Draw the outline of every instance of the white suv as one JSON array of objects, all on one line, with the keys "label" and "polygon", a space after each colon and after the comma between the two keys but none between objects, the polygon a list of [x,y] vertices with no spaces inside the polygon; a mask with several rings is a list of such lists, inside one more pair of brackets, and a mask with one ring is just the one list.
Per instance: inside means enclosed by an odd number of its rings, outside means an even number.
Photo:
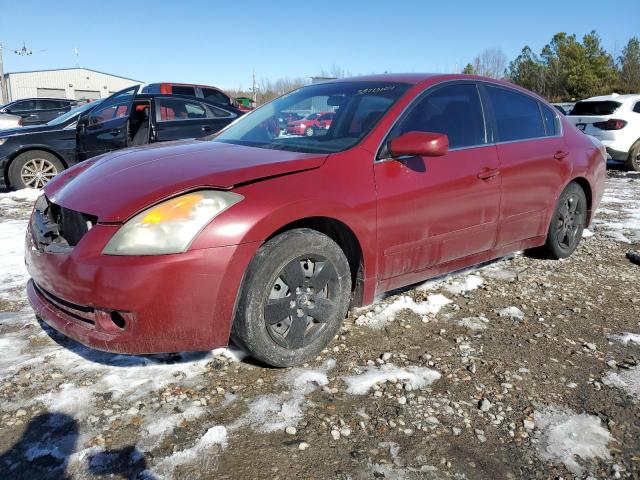
[{"label": "white suv", "polygon": [[621,95],[615,94],[595,97],[577,102],[567,117],[576,126],[585,133],[599,139],[605,146],[612,160],[625,162],[631,170],[640,171],[640,94]]}]

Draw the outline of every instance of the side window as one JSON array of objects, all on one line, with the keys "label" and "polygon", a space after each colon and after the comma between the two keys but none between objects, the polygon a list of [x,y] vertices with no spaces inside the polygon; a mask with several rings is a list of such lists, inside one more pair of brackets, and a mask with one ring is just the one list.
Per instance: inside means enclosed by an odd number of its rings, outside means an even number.
[{"label": "side window", "polygon": [[484,120],[482,108],[477,88],[474,84],[455,84],[440,88],[422,98],[392,130],[390,139],[411,131],[442,133],[448,136],[450,148],[457,148],[481,145],[486,143]]},{"label": "side window", "polygon": [[203,98],[222,105],[230,105],[231,101],[229,97],[223,93],[217,90],[213,89],[206,88],[202,88]]},{"label": "side window", "polygon": [[172,86],[172,94],[191,96],[195,97],[196,96],[194,87],[186,86]]},{"label": "side window", "polygon": [[634,104],[633,112],[638,113],[640,113],[640,100],[639,102],[636,102],[635,106]]},{"label": "side window", "polygon": [[97,124],[116,118],[128,116],[131,105],[132,104],[136,89],[131,88],[118,93],[106,99],[90,113],[89,120],[89,124]]},{"label": "side window", "polygon": [[211,118],[212,115],[208,113],[207,109],[199,102],[185,100],[166,97],[157,99],[157,121],[170,121],[196,119]]},{"label": "side window", "polygon": [[214,107],[210,105],[207,105],[207,107],[210,112],[211,116],[215,118],[219,118],[230,117],[231,113],[219,108]]},{"label": "side window", "polygon": [[61,108],[59,105],[59,102],[52,100],[38,100],[37,103],[37,108],[40,110],[51,110]]},{"label": "side window", "polygon": [[541,104],[540,105],[542,112],[546,134],[548,136],[555,136],[560,134],[560,121],[557,114],[551,109],[545,105]]},{"label": "side window", "polygon": [[499,87],[487,86],[488,95],[492,105],[495,117],[497,129],[497,141],[502,142],[537,138],[545,136],[545,130],[538,102],[532,98],[514,91]]},{"label": "side window", "polygon": [[36,110],[36,101],[34,100],[27,100],[23,101],[17,102],[10,107],[11,111],[29,111]]}]

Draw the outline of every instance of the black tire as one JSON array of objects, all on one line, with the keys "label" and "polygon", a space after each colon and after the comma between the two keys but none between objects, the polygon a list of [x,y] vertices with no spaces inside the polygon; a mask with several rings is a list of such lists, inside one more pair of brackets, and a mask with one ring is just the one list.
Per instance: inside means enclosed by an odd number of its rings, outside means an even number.
[{"label": "black tire", "polygon": [[630,150],[627,162],[627,167],[632,171],[640,172],[640,141],[637,141]]},{"label": "black tire", "polygon": [[313,128],[311,127],[307,127],[304,133],[306,137],[313,137],[315,134],[315,132]]},{"label": "black tire", "polygon": [[585,193],[581,186],[574,182],[570,182],[560,196],[554,211],[549,227],[546,242],[542,250],[549,258],[558,259],[565,258],[571,255],[578,245],[582,237],[587,218],[587,202]]},{"label": "black tire", "polygon": [[23,153],[14,158],[9,166],[8,173],[9,187],[13,189],[32,188],[41,188],[53,178],[57,174],[64,170],[64,166],[60,160],[54,155],[48,152],[39,150],[31,150]]},{"label": "black tire", "polygon": [[266,242],[257,252],[246,273],[232,329],[232,339],[246,348],[253,357],[267,364],[277,367],[286,367],[305,362],[312,359],[328,345],[338,331],[347,313],[351,294],[351,271],[345,255],[339,246],[329,237],[311,229],[295,229],[283,233]]}]

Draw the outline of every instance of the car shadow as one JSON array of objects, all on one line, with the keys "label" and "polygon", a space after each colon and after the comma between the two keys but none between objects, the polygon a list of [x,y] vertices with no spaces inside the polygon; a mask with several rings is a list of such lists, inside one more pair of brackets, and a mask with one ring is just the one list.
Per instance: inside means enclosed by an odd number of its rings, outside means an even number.
[{"label": "car shadow", "polygon": [[[55,343],[88,361],[111,367],[119,367],[123,368],[188,363],[205,359],[209,357],[213,359],[215,351],[187,352],[182,352],[159,354],[138,355],[122,354],[101,351],[85,346],[51,327],[39,317],[35,317],[43,330]],[[227,349],[232,355],[243,363],[251,365],[259,365],[243,349],[231,343]]]},{"label": "car shadow", "polygon": [[111,477],[115,475],[119,478],[153,480],[159,479],[148,468],[146,459],[141,451],[133,445],[129,445],[119,449],[109,450],[93,453],[88,456],[88,469],[91,474],[97,476],[106,476]]}]

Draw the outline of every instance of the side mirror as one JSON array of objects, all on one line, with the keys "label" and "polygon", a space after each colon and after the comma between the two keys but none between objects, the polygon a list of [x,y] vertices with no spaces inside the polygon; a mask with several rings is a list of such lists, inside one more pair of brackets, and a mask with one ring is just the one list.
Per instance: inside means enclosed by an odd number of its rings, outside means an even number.
[{"label": "side mirror", "polygon": [[409,156],[419,156],[426,157],[442,156],[447,153],[449,145],[448,136],[440,133],[410,131],[390,141],[388,145],[388,149],[392,157]]}]

